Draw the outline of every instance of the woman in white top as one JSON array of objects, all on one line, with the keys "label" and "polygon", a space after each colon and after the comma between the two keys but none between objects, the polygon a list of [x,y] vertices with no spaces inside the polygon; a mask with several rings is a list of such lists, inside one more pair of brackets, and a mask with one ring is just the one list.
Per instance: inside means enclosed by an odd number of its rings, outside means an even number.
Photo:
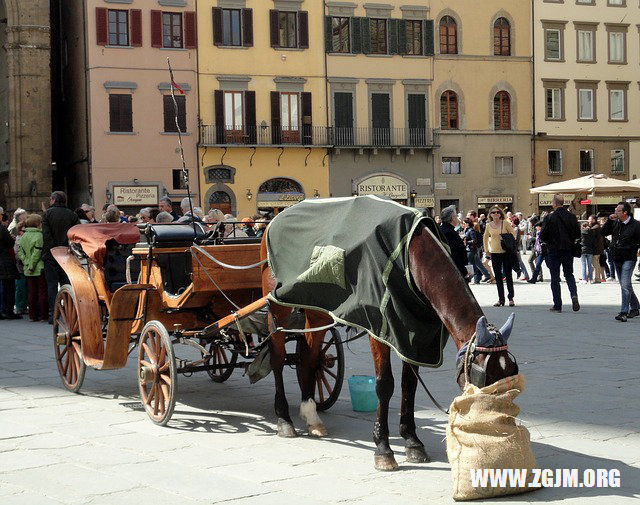
[{"label": "woman in white top", "polygon": [[506,233],[511,233],[515,236],[515,231],[510,222],[506,220],[503,210],[494,205],[489,212],[489,220],[487,223],[483,239],[486,256],[491,258],[491,260],[495,276],[499,299],[493,306],[504,306],[505,302],[503,279],[504,277],[506,280],[508,294],[509,306],[514,306],[514,291],[512,275],[512,257],[501,247],[501,234]]}]

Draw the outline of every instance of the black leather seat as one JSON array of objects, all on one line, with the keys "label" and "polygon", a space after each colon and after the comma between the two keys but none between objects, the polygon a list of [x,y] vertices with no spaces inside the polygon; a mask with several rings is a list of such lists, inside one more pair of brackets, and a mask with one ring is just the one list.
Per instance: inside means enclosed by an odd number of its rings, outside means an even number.
[{"label": "black leather seat", "polygon": [[161,270],[163,287],[166,292],[172,295],[180,295],[191,284],[192,262],[192,256],[189,250],[183,253],[173,253],[159,254],[155,255],[156,261]]},{"label": "black leather seat", "polygon": [[193,244],[194,239],[202,239],[205,235],[205,231],[203,227],[200,223],[195,223],[195,235],[194,232],[194,225],[190,223],[189,224],[175,223],[168,223],[164,224],[154,224],[148,225],[145,229],[145,233],[148,243],[155,247],[187,247]]},{"label": "black leather seat", "polygon": [[[127,284],[126,277],[126,260],[131,254],[134,244],[124,245],[120,244],[110,239],[106,244],[106,253],[104,263],[104,271],[105,281],[107,288],[110,292],[114,292],[121,287]],[[131,275],[132,281],[137,283],[140,271],[139,261],[131,261]]]}]

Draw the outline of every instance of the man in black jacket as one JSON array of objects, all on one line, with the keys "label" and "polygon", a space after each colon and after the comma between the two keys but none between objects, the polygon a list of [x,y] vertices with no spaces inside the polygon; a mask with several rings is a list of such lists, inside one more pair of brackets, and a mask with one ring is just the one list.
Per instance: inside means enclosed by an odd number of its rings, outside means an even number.
[{"label": "man in black jacket", "polygon": [[570,292],[573,310],[577,312],[580,308],[577,293],[577,288],[573,272],[573,247],[576,240],[580,238],[581,232],[576,216],[568,212],[564,207],[564,199],[562,194],[555,194],[552,201],[553,212],[546,217],[543,223],[540,235],[541,241],[547,244],[547,250],[546,263],[551,273],[551,287],[553,299],[553,305],[549,311],[560,313],[562,309],[560,282],[560,267],[562,266],[565,279]]},{"label": "man in black jacket", "polygon": [[640,245],[640,222],[636,221],[631,214],[631,208],[628,202],[621,202],[616,208],[614,213],[604,225],[602,229],[602,235],[606,236],[611,234],[612,238],[610,247],[617,276],[620,283],[622,294],[621,311],[615,318],[623,323],[628,319],[639,315],[639,303],[632,287],[631,278],[636,262],[638,249]]},{"label": "man in black jacket", "polygon": [[73,226],[79,223],[79,219],[76,213],[66,207],[67,201],[66,194],[61,191],[55,191],[51,194],[50,201],[50,206],[45,212],[42,220],[43,246],[42,256],[44,263],[44,271],[47,284],[49,308],[49,323],[52,324],[52,316],[56,298],[58,291],[58,284],[62,285],[69,282],[68,278],[58,263],[53,257],[50,251],[54,246],[68,246],[67,231]]},{"label": "man in black jacket", "polygon": [[441,215],[441,223],[440,228],[449,245],[451,253],[451,258],[465,280],[469,277],[466,267],[468,260],[465,246],[461,238],[454,228],[460,223],[457,215],[455,206],[451,205],[442,210]]}]

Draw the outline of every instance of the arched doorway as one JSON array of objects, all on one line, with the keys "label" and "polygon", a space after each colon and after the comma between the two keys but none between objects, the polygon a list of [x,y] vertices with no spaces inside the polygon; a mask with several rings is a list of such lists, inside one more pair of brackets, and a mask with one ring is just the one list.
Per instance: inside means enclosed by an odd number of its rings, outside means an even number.
[{"label": "arched doorway", "polygon": [[258,189],[257,200],[257,206],[259,211],[278,211],[290,206],[304,199],[305,195],[302,186],[297,181],[287,178],[272,178],[262,183]]},{"label": "arched doorway", "polygon": [[209,200],[209,209],[213,209],[216,208],[220,210],[225,214],[229,214],[232,213],[232,201],[230,196],[227,192],[223,191],[215,191],[210,195]]}]

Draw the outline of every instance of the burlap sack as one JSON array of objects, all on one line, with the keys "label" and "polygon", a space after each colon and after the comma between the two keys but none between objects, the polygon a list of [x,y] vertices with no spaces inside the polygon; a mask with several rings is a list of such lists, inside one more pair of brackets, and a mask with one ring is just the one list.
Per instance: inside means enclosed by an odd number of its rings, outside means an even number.
[{"label": "burlap sack", "polygon": [[471,384],[466,386],[462,395],[455,398],[450,407],[449,420],[446,432],[448,459],[452,467],[453,487],[453,500],[467,500],[521,493],[535,489],[526,486],[516,487],[509,487],[509,483],[504,487],[471,487],[471,471],[478,469],[527,469],[527,483],[531,481],[532,476],[531,469],[537,466],[531,449],[529,431],[523,426],[517,425],[516,418],[521,409],[512,402],[524,389],[524,376],[518,375],[509,377],[481,389]]}]

